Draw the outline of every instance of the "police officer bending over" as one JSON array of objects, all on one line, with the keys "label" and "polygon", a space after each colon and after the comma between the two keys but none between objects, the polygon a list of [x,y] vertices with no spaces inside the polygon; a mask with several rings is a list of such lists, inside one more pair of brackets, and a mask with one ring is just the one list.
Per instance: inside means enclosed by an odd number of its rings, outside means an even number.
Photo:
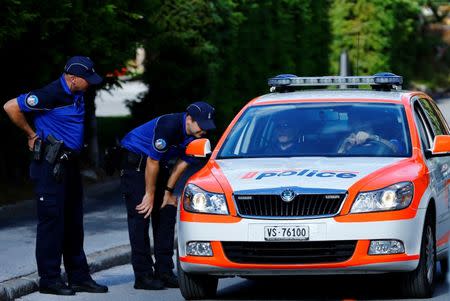
[{"label": "police officer bending over", "polygon": [[[162,289],[166,287],[178,287],[178,280],[172,271],[174,266],[172,258],[174,253],[174,231],[177,206],[177,201],[173,193],[176,182],[191,162],[184,154],[187,144],[196,138],[206,135],[207,131],[214,129],[214,108],[205,102],[197,102],[188,106],[186,113],[175,113],[161,116],[154,119],[133,130],[125,136],[121,142],[124,151],[121,172],[121,186],[127,208],[128,226],[132,255],[131,259],[135,277],[134,289]],[[153,230],[155,263],[150,252],[149,227],[149,220],[150,214]],[[169,159],[177,159],[171,173],[169,169]]]},{"label": "police officer bending over", "polygon": [[[62,76],[45,87],[21,95],[7,102],[4,107],[11,120],[28,135],[28,145],[35,155],[30,167],[30,176],[34,183],[37,202],[38,221],[36,243],[36,259],[40,278],[39,291],[43,293],[61,295],[73,295],[77,292],[103,293],[108,291],[107,287],[96,283],[90,276],[83,245],[84,234],[83,225],[82,185],[79,167],[78,157],[83,145],[83,131],[84,109],[83,94],[91,84],[99,84],[103,79],[95,73],[91,59],[79,55],[68,60]],[[64,283],[60,275],[61,256],[64,256],[64,263],[69,286]],[[28,113],[33,120],[34,129],[30,126],[24,115]]]}]

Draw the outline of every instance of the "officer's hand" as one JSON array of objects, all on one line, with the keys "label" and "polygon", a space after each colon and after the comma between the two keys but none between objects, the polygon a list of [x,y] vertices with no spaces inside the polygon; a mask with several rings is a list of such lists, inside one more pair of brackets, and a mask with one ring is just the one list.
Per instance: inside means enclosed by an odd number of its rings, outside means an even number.
[{"label": "officer's hand", "polygon": [[359,131],[356,135],[356,144],[361,145],[359,144],[364,144],[366,142],[370,135],[367,132],[363,131]]},{"label": "officer's hand", "polygon": [[345,141],[347,144],[348,145],[352,146],[356,144],[356,134],[354,133],[352,133]]},{"label": "officer's hand", "polygon": [[30,151],[33,151],[34,146],[35,142],[39,137],[36,135],[33,136],[28,138],[28,146]]},{"label": "officer's hand", "polygon": [[162,209],[163,208],[167,205],[171,205],[176,207],[177,205],[177,199],[171,192],[167,191],[165,191],[164,198],[163,197],[163,202],[160,208]]},{"label": "officer's hand", "polygon": [[144,218],[148,218],[152,212],[154,200],[154,195],[152,194],[148,194],[146,193],[143,198],[141,203],[140,204],[136,206],[136,210],[137,210],[139,214],[145,214]]},{"label": "officer's hand", "polygon": [[353,133],[345,139],[340,146],[338,150],[338,153],[345,153],[352,147],[356,144],[356,135]]}]

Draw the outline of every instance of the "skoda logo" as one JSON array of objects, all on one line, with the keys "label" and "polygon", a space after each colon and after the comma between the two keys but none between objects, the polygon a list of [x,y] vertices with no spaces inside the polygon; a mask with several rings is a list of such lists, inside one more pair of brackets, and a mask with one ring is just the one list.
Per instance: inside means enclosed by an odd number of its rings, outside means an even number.
[{"label": "skoda logo", "polygon": [[285,202],[290,202],[295,198],[295,194],[293,190],[289,189],[285,189],[281,194],[281,199]]}]

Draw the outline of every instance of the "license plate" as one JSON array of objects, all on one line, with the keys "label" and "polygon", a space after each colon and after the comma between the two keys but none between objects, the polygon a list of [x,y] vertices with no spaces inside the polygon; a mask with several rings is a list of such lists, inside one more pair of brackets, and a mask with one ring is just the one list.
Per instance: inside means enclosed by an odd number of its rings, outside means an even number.
[{"label": "license plate", "polygon": [[309,240],[309,226],[264,226],[264,234],[265,240]]}]

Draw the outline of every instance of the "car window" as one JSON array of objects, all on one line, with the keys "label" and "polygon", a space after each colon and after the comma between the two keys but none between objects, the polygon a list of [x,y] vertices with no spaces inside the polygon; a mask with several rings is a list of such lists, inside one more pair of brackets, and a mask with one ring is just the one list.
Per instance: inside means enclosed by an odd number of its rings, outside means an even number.
[{"label": "car window", "polygon": [[430,123],[433,133],[433,140],[435,135],[443,135],[448,134],[447,129],[444,124],[443,121],[436,110],[428,99],[420,99],[420,103],[428,120]]},{"label": "car window", "polygon": [[[411,145],[404,107],[396,104],[362,103],[304,103],[300,104],[266,105],[249,107],[236,123],[219,151],[218,158],[263,157],[320,156],[401,156],[399,157],[410,156],[411,150]],[[360,132],[365,132],[361,136],[367,139],[363,143],[346,147],[345,143],[353,140]]]},{"label": "car window", "polygon": [[414,106],[414,110],[417,127],[419,136],[423,149],[429,149],[433,135],[431,130],[427,123],[424,112],[423,111],[418,102],[415,102]]}]

